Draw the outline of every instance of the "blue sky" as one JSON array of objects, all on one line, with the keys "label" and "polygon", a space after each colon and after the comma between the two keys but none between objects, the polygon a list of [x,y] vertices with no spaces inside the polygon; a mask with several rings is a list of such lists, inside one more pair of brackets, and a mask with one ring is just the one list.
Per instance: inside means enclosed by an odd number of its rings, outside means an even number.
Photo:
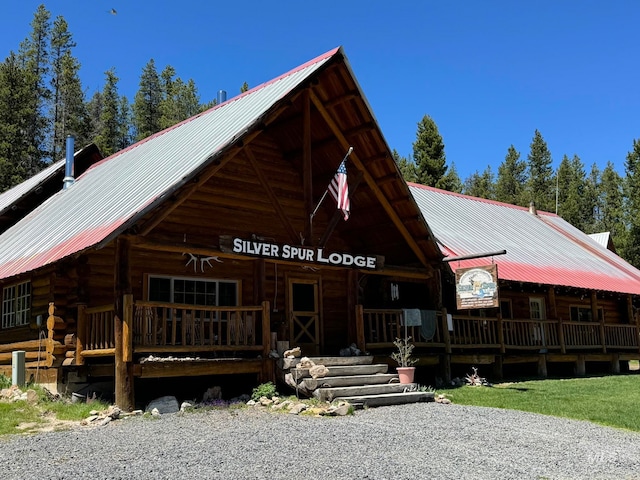
[{"label": "blue sky", "polygon": [[[418,123],[426,113],[434,119],[443,137],[448,163],[454,162],[462,179],[491,165],[495,173],[512,143],[525,160],[536,128],[546,139],[556,167],[564,154],[579,156],[588,168],[595,162],[602,170],[609,159],[623,175],[625,157],[640,134],[640,64],[638,60],[640,3],[632,0],[442,1],[425,0],[388,2],[375,0],[303,2],[297,1],[256,1],[228,2],[197,0],[168,1],[162,0],[51,0],[44,3],[53,16],[64,15],[77,43],[75,54],[82,64],[81,77],[89,96],[103,85],[105,70],[116,66],[120,93],[133,100],[143,66],[153,57],[159,70],[171,64],[182,79],[194,78],[203,102],[213,99],[220,88],[235,96],[245,81],[252,87],[283,73],[341,44],[390,147],[405,156],[411,153]],[[0,18],[0,54],[3,58],[28,35],[33,14],[41,1],[22,0],[11,2]]]}]

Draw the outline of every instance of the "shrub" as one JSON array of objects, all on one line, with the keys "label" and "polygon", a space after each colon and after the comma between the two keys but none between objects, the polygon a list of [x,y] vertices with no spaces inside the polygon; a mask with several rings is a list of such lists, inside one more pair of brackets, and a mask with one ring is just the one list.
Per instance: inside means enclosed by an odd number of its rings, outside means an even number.
[{"label": "shrub", "polygon": [[256,401],[263,397],[271,398],[278,395],[276,390],[276,386],[271,382],[267,382],[259,385],[253,389],[251,397],[252,400]]}]

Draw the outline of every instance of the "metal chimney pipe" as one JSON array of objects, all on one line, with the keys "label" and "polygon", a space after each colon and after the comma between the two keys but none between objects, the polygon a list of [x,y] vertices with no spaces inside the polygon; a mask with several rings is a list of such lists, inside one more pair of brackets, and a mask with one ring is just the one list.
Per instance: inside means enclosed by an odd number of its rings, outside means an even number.
[{"label": "metal chimney pipe", "polygon": [[217,104],[219,104],[224,103],[227,99],[227,92],[224,90],[219,90],[217,94]]},{"label": "metal chimney pipe", "polygon": [[70,186],[75,182],[74,175],[74,138],[72,135],[68,135],[66,139],[66,155],[65,172],[65,176],[63,180],[63,189],[66,189]]}]

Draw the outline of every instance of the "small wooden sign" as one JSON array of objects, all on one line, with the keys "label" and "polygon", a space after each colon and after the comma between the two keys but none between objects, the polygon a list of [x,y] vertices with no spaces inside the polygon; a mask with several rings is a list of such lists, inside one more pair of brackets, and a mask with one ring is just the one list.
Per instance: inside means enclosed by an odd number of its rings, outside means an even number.
[{"label": "small wooden sign", "polygon": [[497,265],[493,264],[488,266],[465,268],[460,268],[456,270],[456,291],[457,309],[463,309],[495,308],[499,306]]}]

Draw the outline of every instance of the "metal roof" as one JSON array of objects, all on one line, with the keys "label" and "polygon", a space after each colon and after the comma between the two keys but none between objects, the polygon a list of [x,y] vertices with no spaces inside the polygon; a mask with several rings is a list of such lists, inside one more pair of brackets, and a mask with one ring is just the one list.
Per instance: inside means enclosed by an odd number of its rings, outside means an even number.
[{"label": "metal roof", "polygon": [[5,278],[36,269],[111,239],[185,183],[259,122],[272,108],[341,50],[336,48],[275,79],[254,88],[180,124],[158,133],[127,148],[98,163],[82,174],[70,188],[61,190],[0,236],[0,278]]},{"label": "metal roof", "polygon": [[526,208],[463,195],[415,184],[408,185],[426,221],[431,228],[444,255],[453,257],[506,250],[507,254],[493,257],[448,262],[452,269],[483,265],[492,262],[497,263],[499,279],[540,284],[565,286],[622,293],[640,294],[640,271],[604,247],[599,243],[555,214],[539,211],[534,215]]}]

